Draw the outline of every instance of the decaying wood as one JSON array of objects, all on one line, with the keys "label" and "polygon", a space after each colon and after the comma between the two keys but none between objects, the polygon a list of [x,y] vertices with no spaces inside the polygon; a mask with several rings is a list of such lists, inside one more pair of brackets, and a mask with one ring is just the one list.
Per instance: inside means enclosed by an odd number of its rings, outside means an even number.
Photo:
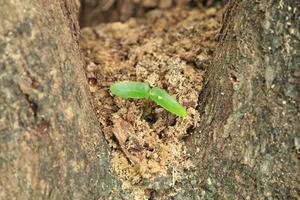
[{"label": "decaying wood", "polygon": [[[212,67],[207,72],[206,88],[202,92],[200,99],[201,126],[188,138],[187,143],[190,147],[195,166],[186,179],[176,191],[175,199],[299,199],[299,184],[300,118],[299,114],[300,96],[300,31],[300,5],[298,1],[284,0],[279,1],[265,0],[259,1],[231,0],[228,4],[219,38],[219,44]],[[79,28],[76,21],[79,2],[75,0],[48,1],[17,0],[0,2],[0,161],[0,199],[108,199],[109,196],[118,199],[119,184],[109,173],[108,152],[91,107],[82,69],[83,64],[77,42]],[[157,193],[150,191],[150,196],[155,197]]]},{"label": "decaying wood", "polygon": [[201,5],[211,6],[215,2],[222,0],[201,0],[197,1],[189,0],[81,0],[82,4],[81,9],[80,23],[82,27],[87,26],[94,26],[100,23],[104,22],[125,21],[132,17],[143,17],[149,11],[157,8],[162,9],[167,9],[176,6],[203,6]]}]

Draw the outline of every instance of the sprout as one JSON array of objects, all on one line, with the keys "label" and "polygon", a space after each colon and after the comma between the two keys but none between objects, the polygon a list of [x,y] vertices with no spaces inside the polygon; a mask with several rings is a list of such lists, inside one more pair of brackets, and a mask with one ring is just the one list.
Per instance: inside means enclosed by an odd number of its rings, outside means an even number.
[{"label": "sprout", "polygon": [[182,105],[178,103],[174,97],[170,95],[164,90],[157,87],[149,88],[151,87],[147,84],[142,82],[123,82],[119,83],[116,83],[112,85],[111,84],[110,90],[114,95],[126,98],[134,98],[138,99],[145,98],[149,98],[165,109],[174,114],[181,117],[186,117],[187,113],[185,109]]}]

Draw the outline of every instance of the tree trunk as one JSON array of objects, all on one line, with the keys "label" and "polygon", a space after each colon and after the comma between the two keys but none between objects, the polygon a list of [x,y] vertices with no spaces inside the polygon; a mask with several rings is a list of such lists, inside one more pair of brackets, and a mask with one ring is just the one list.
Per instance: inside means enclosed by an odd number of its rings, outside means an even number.
[{"label": "tree trunk", "polygon": [[[177,184],[176,191],[166,191],[175,193],[174,199],[299,199],[299,185],[300,118],[299,114],[300,96],[300,13],[300,5],[298,1],[284,0],[264,0],[260,1],[230,0],[224,15],[223,25],[218,38],[219,42],[212,67],[207,69],[205,87],[199,98],[199,111],[201,115],[201,125],[187,140],[195,166],[187,175],[187,182]],[[110,173],[109,154],[91,106],[83,70],[83,64],[78,45],[78,37],[79,29],[77,21],[78,2],[74,0],[48,1],[17,0],[0,2],[0,86],[0,199],[121,199],[119,181]]]},{"label": "tree trunk", "polygon": [[266,0],[262,1],[230,1],[224,14],[223,25],[219,37],[219,44],[216,50],[212,68],[208,69],[206,86],[199,98],[200,105],[199,109],[201,116],[201,126],[189,140],[190,146],[199,148],[194,155],[197,165],[194,177],[198,177],[195,187],[200,189],[197,194],[202,194],[205,199],[299,199],[300,178],[299,180],[300,118],[299,114],[300,96],[300,2],[287,0],[279,1]]},{"label": "tree trunk", "polygon": [[21,0],[17,1],[0,1],[0,83],[1,87],[0,98],[0,199],[91,199],[105,197],[109,192],[110,184],[115,181],[109,176],[107,166],[108,160],[108,153],[94,114],[92,110],[83,70],[83,64],[80,53],[77,40],[79,29],[77,18],[79,4],[76,0],[60,1],[44,1]]}]

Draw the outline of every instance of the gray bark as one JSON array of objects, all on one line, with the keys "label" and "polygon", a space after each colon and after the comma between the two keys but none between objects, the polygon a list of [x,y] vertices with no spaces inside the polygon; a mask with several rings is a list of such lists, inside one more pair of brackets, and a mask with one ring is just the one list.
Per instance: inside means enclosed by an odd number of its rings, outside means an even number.
[{"label": "gray bark", "polygon": [[[300,2],[288,0],[266,0],[260,1],[236,0],[229,2],[224,17],[223,26],[219,36],[219,43],[212,66],[207,72],[206,86],[200,97],[201,126],[187,139],[196,167],[187,176],[186,182],[177,185],[175,199],[299,199],[299,185],[300,118],[299,114],[300,96],[300,13]],[[0,138],[0,199],[106,199],[110,196],[119,199],[119,184],[109,172],[109,155],[91,107],[82,68],[83,64],[77,42],[78,31],[77,16],[78,5],[76,1],[45,1],[22,0],[17,1],[2,1],[0,9]],[[162,189],[153,198],[169,192]]]},{"label": "gray bark", "polygon": [[299,110],[300,96],[300,1],[276,0],[252,1],[244,0],[242,1],[230,1],[224,16],[223,26],[219,36],[219,44],[216,50],[213,67],[208,69],[206,86],[199,99],[200,105],[199,110],[202,116],[201,128],[195,132],[189,140],[190,146],[199,148],[194,155],[197,168],[194,175],[199,178],[193,187],[200,189],[196,195],[201,194],[204,199],[299,199],[300,193],[299,165],[300,117]]},{"label": "gray bark", "polygon": [[77,19],[78,2],[72,0],[66,1],[46,1],[20,0],[18,1],[0,1],[0,99],[0,199],[90,199],[108,196],[110,185],[115,180],[109,176],[107,165],[108,161],[108,153],[94,114],[92,110],[83,70],[83,64],[77,42],[79,30]]}]

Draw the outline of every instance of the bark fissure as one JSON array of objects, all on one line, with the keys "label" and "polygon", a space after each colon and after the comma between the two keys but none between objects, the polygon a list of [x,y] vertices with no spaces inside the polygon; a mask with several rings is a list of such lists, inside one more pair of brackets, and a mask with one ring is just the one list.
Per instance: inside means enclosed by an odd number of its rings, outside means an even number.
[{"label": "bark fissure", "polygon": [[[239,0],[229,0],[217,40],[219,44],[215,52],[213,61],[206,70],[206,80],[199,98],[198,110],[201,115],[201,125],[184,139],[189,149],[194,165],[182,180],[177,182],[170,179],[161,180],[164,185],[156,185],[148,191],[150,199],[176,192],[174,199],[298,199],[300,184],[299,176],[300,142],[300,16],[300,1],[290,0],[263,0],[259,1]],[[1,2],[0,11],[0,193],[0,199],[110,199],[122,199],[126,196],[118,181],[110,171],[109,152],[91,105],[91,100],[83,70],[84,62],[78,44],[79,28],[78,21],[79,0],[61,0],[49,1],[15,0]],[[144,16],[156,12],[155,8],[161,8],[160,12],[182,2],[190,6],[200,5],[195,1],[188,2],[179,0],[173,1],[103,1],[102,4],[95,0],[90,0],[82,9],[83,13],[82,24],[86,25],[106,21],[125,20],[133,16]],[[204,62],[198,60],[197,55],[182,55],[185,64],[204,69]],[[139,42],[140,36],[134,36],[130,42]],[[124,50],[122,59],[128,59],[128,51]],[[101,32],[94,32],[95,37],[101,37]],[[131,64],[137,69],[138,60]],[[202,48],[198,48],[195,54],[200,53]],[[161,23],[174,23],[167,20]],[[96,4],[96,9],[89,11]],[[90,22],[94,17],[99,19]]]}]

